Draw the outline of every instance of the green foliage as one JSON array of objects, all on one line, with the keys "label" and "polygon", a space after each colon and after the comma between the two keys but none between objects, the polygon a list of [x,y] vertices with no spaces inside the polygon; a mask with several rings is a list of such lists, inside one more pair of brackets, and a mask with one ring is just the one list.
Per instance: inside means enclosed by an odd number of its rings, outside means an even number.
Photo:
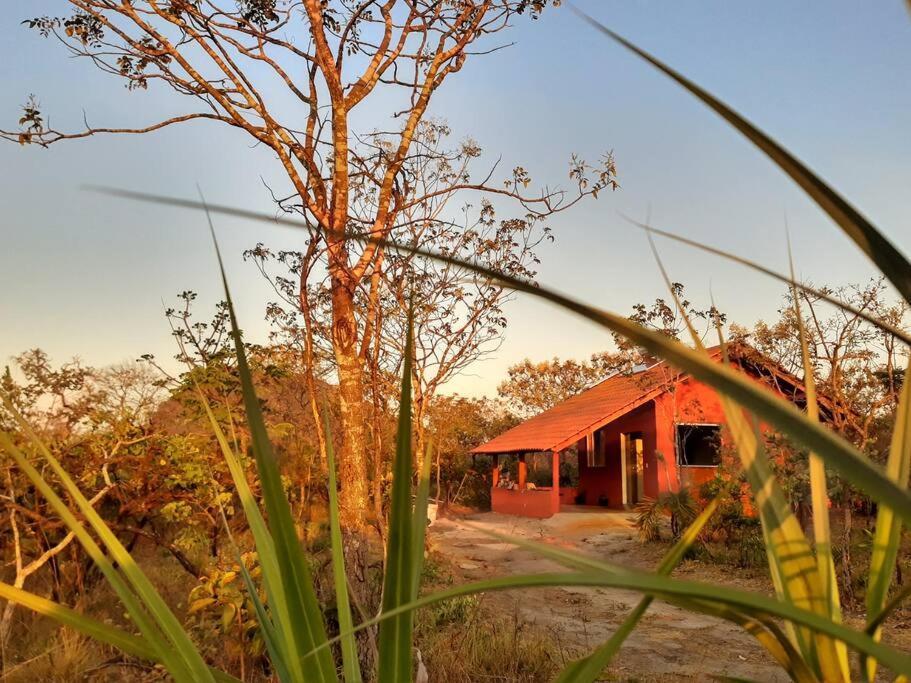
[{"label": "green foliage", "polygon": [[683,487],[676,491],[664,492],[654,499],[645,499],[636,505],[636,527],[640,538],[645,541],[656,541],[661,539],[661,528],[664,518],[669,518],[671,536],[675,539],[679,538],[684,529],[690,525],[697,516],[697,504],[688,488]]},{"label": "green foliage", "polygon": [[[245,588],[241,576],[241,564],[236,564],[225,569],[213,567],[188,594],[188,614],[199,638],[208,643],[213,650],[235,659],[249,655],[254,661],[264,658],[265,646],[256,613],[256,608],[250,593]],[[255,582],[260,582],[262,572],[257,562],[255,553],[246,553],[241,556],[243,567]],[[259,601],[266,602],[265,593],[257,590]]]}]

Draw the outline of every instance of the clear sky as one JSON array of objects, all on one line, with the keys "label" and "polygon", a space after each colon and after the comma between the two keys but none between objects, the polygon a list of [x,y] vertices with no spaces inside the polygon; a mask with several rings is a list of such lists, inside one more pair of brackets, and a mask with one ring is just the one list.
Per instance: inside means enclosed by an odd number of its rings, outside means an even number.
[{"label": "clear sky", "polygon": [[[513,47],[472,61],[437,94],[432,114],[448,119],[458,138],[470,135],[509,166],[522,164],[539,184],[567,185],[568,157],[574,152],[592,158],[609,148],[616,154],[622,189],[552,219],[556,242],[541,249],[540,281],[619,313],[665,293],[644,239],[618,216],[622,212],[710,243],[785,269],[784,215],[790,224],[799,274],[819,284],[859,282],[874,274],[866,260],[804,196],[753,147],[677,86],[592,30],[565,8],[546,12],[539,21],[517,20],[512,32]],[[202,218],[192,213],[116,201],[79,190],[83,184],[109,185],[192,198],[199,182],[210,201],[270,212],[270,199],[260,179],[278,178],[272,159],[240,133],[200,123],[141,137],[102,137],[41,148],[0,144],[0,359],[39,345],[59,361],[74,356],[96,365],[133,359],[148,351],[165,358],[174,352],[161,306],[185,288],[200,292],[200,313],[220,298],[214,260]],[[907,253],[911,253],[908,195],[911,184],[911,20],[901,0],[843,0],[740,2],[726,0],[671,2],[579,0],[580,6],[725,100],[785,145],[840,190]],[[28,93],[35,93],[56,128],[77,129],[84,113],[92,125],[139,124],[176,109],[174,97],[162,91],[133,92],[20,25],[20,19],[60,11],[62,1],[12,2],[0,27],[0,120],[13,129]],[[448,388],[466,394],[493,394],[508,365],[523,358],[584,357],[610,344],[606,333],[533,300],[519,300],[509,306],[510,324],[503,347]],[[715,259],[666,242],[660,246],[673,278],[685,283],[692,301],[707,306],[710,292],[730,318],[744,324],[776,314],[782,287]],[[293,249],[298,234],[221,218],[217,221],[243,328],[254,341],[266,338],[263,310],[270,291],[240,253],[257,242]]]}]

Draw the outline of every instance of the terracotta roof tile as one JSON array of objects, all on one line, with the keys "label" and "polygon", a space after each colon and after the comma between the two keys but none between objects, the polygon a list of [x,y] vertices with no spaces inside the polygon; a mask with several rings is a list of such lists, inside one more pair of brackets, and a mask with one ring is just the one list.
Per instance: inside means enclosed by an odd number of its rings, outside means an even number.
[{"label": "terracotta roof tile", "polygon": [[641,400],[674,376],[674,371],[664,363],[660,363],[646,370],[629,374],[617,374],[537,415],[516,426],[473,450],[474,453],[497,453],[547,451],[576,434],[614,414],[621,415],[638,404]]},{"label": "terracotta roof tile", "polygon": [[[680,376],[678,372],[662,361],[640,372],[617,374],[588,389],[525,421],[474,449],[472,453],[485,454],[548,451],[585,431],[593,425],[616,419],[657,394],[672,378]],[[711,356],[720,359],[720,346],[706,349]],[[736,347],[730,347],[733,356]]]}]

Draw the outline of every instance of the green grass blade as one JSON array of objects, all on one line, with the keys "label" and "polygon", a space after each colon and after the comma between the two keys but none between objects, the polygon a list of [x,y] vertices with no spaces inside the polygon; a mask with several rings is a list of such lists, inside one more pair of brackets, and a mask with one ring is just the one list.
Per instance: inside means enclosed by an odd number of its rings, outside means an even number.
[{"label": "green grass blade", "polygon": [[249,571],[243,563],[241,556],[238,551],[236,560],[248,595],[253,605],[256,616],[265,645],[270,657],[270,662],[279,680],[283,683],[296,680],[288,667],[290,661],[299,661],[298,657],[289,657],[284,648],[284,644],[279,635],[272,620],[259,596],[256,586]]},{"label": "green grass blade", "polygon": [[[412,486],[412,369],[413,341],[412,318],[409,310],[407,335],[403,362],[395,459],[393,465],[393,479],[390,508],[386,568],[381,612],[389,612],[410,601],[414,586],[413,571],[413,539]],[[378,641],[379,652],[378,681],[406,681],[412,679],[412,653],[413,613],[405,611],[382,623],[379,630]]]},{"label": "green grass blade", "polygon": [[[247,569],[228,522],[224,507],[219,500],[219,511],[223,526],[233,552],[248,595],[254,606],[254,610],[263,640],[270,657],[270,661],[280,682],[287,683],[296,680],[288,667],[290,662],[299,662],[298,657],[290,658],[285,648],[286,644],[261,600],[252,577]],[[219,427],[217,433],[223,438],[223,434]],[[218,428],[217,422],[213,425]],[[200,397],[204,398],[200,391]]]},{"label": "green grass blade", "polygon": [[[831,618],[836,621],[841,621],[841,611],[837,580],[833,557],[829,513],[829,502],[825,465],[818,455],[811,451],[808,462],[815,550],[817,561],[818,573],[823,583],[823,591],[828,603]],[[819,422],[819,411],[814,370],[810,356],[806,329],[803,320],[799,296],[796,286],[792,285],[791,290],[803,365],[807,413],[810,419]],[[846,652],[842,649],[839,654],[843,671],[849,670]],[[788,248],[791,279],[794,280],[794,271],[793,260],[789,241]]]},{"label": "green grass blade", "polygon": [[[174,652],[172,635],[167,633],[143,595],[137,595],[100,547],[68,507],[5,432],[0,432],[0,446],[12,456],[16,463],[76,537],[114,590],[143,636],[158,654],[158,658],[177,681],[193,681],[194,670],[181,652]],[[113,535],[56,460],[50,452],[4,394],[0,394],[6,408],[20,424],[60,478],[69,482],[68,491],[81,499],[107,533],[101,540],[109,540]],[[123,564],[119,558],[124,554],[132,561],[118,540],[117,544],[123,552],[120,556],[115,555],[116,548],[112,549],[106,542],[109,551],[123,570]],[[197,680],[207,680],[212,677],[207,673]],[[181,634],[188,639],[178,624]],[[89,517],[83,509],[84,516]]]},{"label": "green grass blade", "polygon": [[209,224],[225,293],[247,420],[251,435],[251,442],[283,583],[291,624],[291,636],[296,643],[292,653],[301,659],[301,667],[308,680],[337,681],[338,677],[330,652],[323,648],[315,655],[308,654],[327,640],[325,626],[307,563],[295,528],[288,501],[283,488],[277,461],[270,442],[247,360],[217,240],[210,220]]},{"label": "green grass blade", "polygon": [[911,302],[911,265],[901,252],[866,219],[862,214],[783,147],[728,106],[682,75],[571,4],[573,11],[593,27],[665,74],[708,106],[764,153],[806,193],[878,267],[895,287],[905,300]]},{"label": "green grass blade", "polygon": [[[37,614],[48,617],[62,625],[79,632],[94,640],[111,646],[131,656],[148,661],[162,663],[156,650],[144,639],[117,628],[83,615],[68,607],[0,581],[0,598],[17,604]],[[237,683],[238,679],[220,671],[212,670],[213,677],[220,683]]]},{"label": "green grass blade", "polygon": [[856,307],[824,291],[796,281],[793,276],[789,277],[748,259],[696,241],[675,233],[653,227],[624,216],[625,219],[637,227],[653,235],[657,235],[689,246],[739,264],[765,275],[813,296],[853,315],[900,340],[907,346],[911,346],[911,336],[907,332]]},{"label": "green grass blade", "polygon": [[[867,617],[870,621],[882,611],[887,601],[901,542],[902,522],[887,505],[881,504],[878,509],[875,528],[866,595]],[[911,367],[909,363],[896,413],[887,465],[887,474],[900,486],[907,487],[911,466],[911,383],[907,380]],[[865,668],[866,679],[873,681],[876,669],[876,660],[867,660]],[[881,636],[881,628],[877,627],[872,636],[877,639]]]},{"label": "green grass blade", "polygon": [[424,552],[427,524],[427,514],[429,498],[432,456],[432,445],[428,443],[425,451],[416,493],[414,508],[412,551],[413,555],[411,564],[413,575],[413,586],[410,596],[411,601],[419,595],[420,582],[424,561]]},{"label": "green grass blade", "polygon": [[359,624],[357,631],[368,628],[405,612],[411,612],[452,598],[494,591],[567,586],[617,588],[641,592],[675,604],[681,599],[693,604],[704,603],[726,606],[749,615],[777,618],[797,624],[845,643],[852,649],[873,656],[896,673],[911,675],[911,657],[874,640],[866,633],[854,630],[820,615],[797,607],[792,604],[754,592],[723,586],[660,576],[639,570],[619,568],[613,574],[603,571],[526,574],[494,578],[457,586],[425,596]]},{"label": "green grass blade", "polygon": [[60,604],[2,582],[0,582],[0,598],[20,605],[36,613],[50,618],[95,640],[112,646],[128,654],[144,660],[159,661],[159,653],[144,639],[90,618]]},{"label": "green grass blade", "polygon": [[[748,615],[722,604],[686,599],[665,597],[665,600],[681,608],[700,612],[733,622],[746,630],[787,670],[794,680],[803,683],[817,683],[818,679],[774,621],[757,614]],[[611,639],[588,657],[570,664],[557,681],[592,681],[604,669],[641,618],[653,598],[647,595],[620,626]],[[626,569],[583,554],[547,544],[516,538],[467,523],[470,527],[505,543],[514,544],[566,566],[585,572],[595,571],[610,575],[626,573]],[[717,502],[712,500],[657,567],[657,575],[667,575],[682,558],[712,513]]]},{"label": "green grass blade", "polygon": [[[817,569],[816,559],[799,523],[791,510],[786,497],[774,477],[757,426],[747,419],[741,407],[729,398],[721,395],[720,399],[728,428],[733,438],[759,511],[771,575],[779,596],[797,606],[831,617],[823,580]],[[847,680],[849,676],[846,657],[842,658],[835,642],[828,638],[789,626],[799,649],[808,663],[828,681]],[[705,352],[704,346],[673,286],[650,234],[648,234],[649,243],[663,279],[698,351]],[[720,323],[716,318],[715,322],[726,365],[728,360]]]},{"label": "green grass blade", "polygon": [[206,413],[230,473],[254,540],[261,569],[267,598],[274,620],[270,619],[268,624],[261,621],[261,627],[271,629],[275,638],[274,647],[278,653],[276,658],[287,672],[288,678],[281,680],[304,681],[304,673],[300,659],[294,655],[296,644],[293,635],[293,625],[283,583],[283,577],[274,542],[258,504],[247,480],[245,471],[237,455],[230,445],[205,396],[197,385],[198,397]]},{"label": "green grass blade", "polygon": [[352,632],[354,624],[347,586],[347,579],[344,555],[344,547],[340,522],[335,457],[331,428],[329,424],[326,409],[323,414],[328,472],[329,509],[333,575],[340,634],[348,634],[341,639],[341,650],[345,683],[358,683],[362,680],[356,639]]},{"label": "green grass blade", "polygon": [[876,631],[892,613],[900,607],[911,595],[911,583],[906,583],[889,601],[889,603],[879,611],[880,612],[871,618],[868,615],[868,622],[865,631],[872,636]]},{"label": "green grass blade", "polygon": [[[570,663],[557,678],[558,683],[582,683],[595,681],[620,649],[624,641],[633,631],[653,600],[652,596],[645,596],[621,624],[611,638],[586,657]],[[656,571],[660,575],[669,575],[696,540],[703,528],[717,508],[718,500],[711,501],[686,530],[662,560]]]},{"label": "green grass blade", "polygon": [[[421,256],[466,269],[514,291],[536,297],[576,314],[627,339],[746,407],[759,418],[792,438],[809,450],[817,452],[826,464],[876,501],[886,503],[907,523],[911,524],[911,497],[906,490],[898,486],[850,444],[830,430],[810,420],[792,404],[739,373],[710,360],[700,353],[614,313],[602,310],[553,290],[462,259],[390,240],[366,237],[355,233],[344,233],[344,238],[373,244]],[[129,191],[104,189],[105,193],[135,200],[199,210],[204,209],[226,215],[300,229],[305,226],[300,221],[226,206],[207,206],[199,202]]]},{"label": "green grass blade", "polygon": [[[821,683],[816,675],[808,666],[789,638],[773,619],[765,617],[753,617],[725,606],[697,603],[692,609],[697,609],[705,614],[712,615],[735,623],[756,639],[759,643],[786,671],[791,679],[797,683]],[[681,606],[686,607],[689,603],[682,603]]]}]

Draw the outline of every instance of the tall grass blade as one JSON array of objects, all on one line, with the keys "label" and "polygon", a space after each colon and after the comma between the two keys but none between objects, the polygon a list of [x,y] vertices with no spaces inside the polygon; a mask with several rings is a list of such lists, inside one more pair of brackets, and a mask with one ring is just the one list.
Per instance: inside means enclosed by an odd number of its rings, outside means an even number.
[{"label": "tall grass blade", "polygon": [[[816,450],[825,463],[873,499],[887,504],[907,523],[911,524],[911,497],[906,490],[898,486],[848,442],[830,430],[810,420],[790,402],[779,397],[742,374],[708,359],[702,354],[617,314],[594,307],[549,288],[484,267],[472,262],[411,245],[400,244],[395,241],[345,233],[345,238],[374,244],[465,268],[507,288],[547,301],[620,335],[746,407],[759,418],[789,436],[809,450]],[[200,202],[130,191],[103,189],[105,193],[135,200],[199,210],[205,209],[222,214],[300,229],[305,225],[297,220],[224,206],[206,206]]]},{"label": "tall grass blade", "polygon": [[418,596],[424,561],[424,551],[428,518],[427,514],[429,497],[432,457],[432,445],[428,442],[421,467],[414,507],[414,516],[412,528],[413,535],[412,546],[413,558],[412,556],[413,585],[409,600],[414,600]]},{"label": "tall grass blade", "polygon": [[159,653],[143,639],[120,629],[92,619],[58,603],[0,581],[0,598],[20,605],[42,616],[46,616],[95,640],[112,646],[130,655],[141,659],[155,662],[159,661]]},{"label": "tall grass blade", "polygon": [[[780,487],[775,479],[756,425],[750,423],[740,405],[725,396],[720,396],[728,428],[733,438],[759,511],[771,575],[779,596],[795,605],[830,617],[830,611],[812,550]],[[849,672],[838,663],[836,643],[828,638],[798,629],[792,629],[798,648],[808,663],[827,681],[848,680]],[[703,344],[673,286],[650,234],[648,234],[649,243],[663,279],[698,351],[705,352]],[[723,350],[724,344],[720,323],[716,317],[715,322]],[[725,351],[723,355],[726,364],[728,359]]]},{"label": "tall grass blade", "polygon": [[[636,627],[653,600],[653,596],[645,596],[621,624],[611,638],[589,655],[566,666],[556,680],[560,683],[590,683],[596,680],[620,649],[623,643]],[[656,571],[660,575],[666,576],[670,574],[691,547],[719,505],[716,499],[711,501],[684,532],[660,563]]]},{"label": "tall grass blade", "polygon": [[[276,651],[275,658],[279,666],[287,670],[287,677],[281,680],[303,681],[304,675],[300,658],[292,656],[295,646],[291,617],[285,593],[280,565],[273,540],[246,477],[245,471],[237,455],[230,445],[205,396],[197,385],[198,397],[205,411],[230,473],[256,547],[271,615],[264,610],[261,619],[258,609],[257,614],[261,629],[273,638],[272,648]],[[231,533],[225,521],[226,530]],[[255,601],[259,596],[251,596]]]},{"label": "tall grass blade", "polygon": [[[880,504],[877,514],[866,594],[867,618],[871,621],[881,612],[888,598],[901,541],[902,520],[885,504]],[[908,378],[911,368],[909,363],[896,413],[887,464],[887,473],[899,486],[907,487],[911,468],[911,383]],[[875,678],[876,660],[866,660],[864,672],[870,682]],[[880,639],[881,627],[876,627],[873,638]]]},{"label": "tall grass blade", "polygon": [[330,651],[322,649],[315,655],[305,655],[327,641],[326,630],[308,566],[295,528],[288,501],[283,488],[277,461],[270,442],[247,360],[214,228],[210,219],[209,224],[225,294],[247,421],[251,435],[251,442],[261,486],[289,613],[291,636],[294,640],[294,647],[289,654],[299,659],[306,680],[337,681],[338,677]]},{"label": "tall grass blade", "polygon": [[[800,683],[817,683],[818,679],[808,667],[785,635],[771,619],[758,614],[745,614],[724,604],[710,603],[704,601],[665,597],[666,601],[684,609],[696,611],[730,621],[745,629]],[[610,640],[586,658],[570,663],[557,679],[557,683],[571,681],[575,682],[594,681],[607,665],[644,614],[653,598],[647,595],[621,625]],[[601,572],[609,576],[624,573],[628,570],[582,554],[546,544],[508,536],[473,525],[469,526],[498,540],[519,546],[569,567],[584,571]],[[657,574],[666,576],[683,557],[714,510],[718,502],[713,500],[688,529],[658,566]]]},{"label": "tall grass blade", "polygon": [[[164,664],[159,658],[158,652],[144,639],[102,622],[97,621],[63,605],[0,581],[0,599],[16,603],[37,614],[51,618],[57,622],[101,643],[109,645],[129,655],[146,661]],[[239,683],[238,679],[223,672],[211,669],[214,679],[219,683]]]},{"label": "tall grass blade", "polygon": [[253,604],[256,618],[260,628],[260,632],[270,657],[270,661],[279,681],[286,683],[294,680],[288,668],[289,657],[283,648],[283,643],[279,638],[273,621],[259,596],[258,590],[249,571],[244,562],[228,523],[223,504],[219,500],[219,510],[223,525],[234,553],[236,562],[249,598]]},{"label": "tall grass blade", "polygon": [[905,331],[820,289],[815,288],[797,281],[793,276],[789,277],[748,259],[699,242],[680,235],[639,222],[624,216],[627,221],[653,235],[658,235],[675,241],[739,264],[798,289],[857,317],[900,340],[907,346],[911,346],[911,336]]},{"label": "tall grass blade", "polygon": [[[896,673],[911,675],[911,657],[872,639],[867,633],[854,630],[820,615],[766,595],[725,586],[665,577],[635,569],[617,568],[614,574],[601,570],[514,575],[483,580],[453,587],[424,596],[359,624],[356,631],[368,628],[400,614],[422,608],[457,597],[495,591],[564,586],[617,588],[641,592],[675,604],[683,599],[689,605],[711,604],[725,606],[747,615],[776,618],[793,623],[847,644],[851,649],[873,656]],[[516,539],[507,538],[507,542],[517,543]]]},{"label": "tall grass blade", "polygon": [[348,683],[361,683],[361,674],[356,639],[352,632],[354,624],[347,586],[347,578],[344,557],[344,547],[339,515],[339,508],[335,456],[331,429],[325,409],[323,417],[326,439],[326,453],[328,468],[329,509],[333,575],[339,628],[340,633],[348,634],[341,639],[341,646],[344,680]]},{"label": "tall grass blade", "polygon": [[[412,312],[409,308],[407,333],[403,362],[395,459],[393,465],[393,479],[390,508],[386,569],[383,592],[382,613],[389,612],[410,601],[415,584],[413,576],[414,560],[412,545],[414,541],[412,503],[412,385],[413,339]],[[379,630],[378,643],[379,650],[378,681],[406,681],[412,678],[412,650],[413,616],[412,611],[404,611],[382,623]]]},{"label": "tall grass blade", "polygon": [[[829,514],[829,501],[825,465],[816,453],[810,451],[808,463],[815,550],[819,575],[823,582],[823,588],[831,618],[836,621],[841,621],[841,611],[837,579],[832,551],[832,545]],[[819,422],[819,409],[816,389],[815,372],[810,356],[806,329],[803,320],[798,290],[793,284],[791,290],[803,366],[807,413],[810,419]],[[843,671],[849,671],[846,651],[841,647],[839,654]],[[794,272],[793,258],[789,240],[788,247],[790,274],[793,282]]]},{"label": "tall grass blade", "polygon": [[[4,393],[0,393],[4,405],[42,455],[111,555],[110,560],[81,523],[43,477],[31,464],[6,433],[0,431],[0,446],[8,452],[80,542],[117,594],[144,637],[159,654],[159,659],[177,681],[202,681],[213,680],[207,666],[174,615],[122,545],[42,441]],[[119,569],[115,569],[113,562],[117,562]]]},{"label": "tall grass blade", "polygon": [[911,302],[911,266],[903,254],[857,210],[787,150],[732,109],[699,86],[571,4],[571,9],[586,22],[675,81],[713,110],[763,152],[805,192],[880,269],[906,301]]}]

